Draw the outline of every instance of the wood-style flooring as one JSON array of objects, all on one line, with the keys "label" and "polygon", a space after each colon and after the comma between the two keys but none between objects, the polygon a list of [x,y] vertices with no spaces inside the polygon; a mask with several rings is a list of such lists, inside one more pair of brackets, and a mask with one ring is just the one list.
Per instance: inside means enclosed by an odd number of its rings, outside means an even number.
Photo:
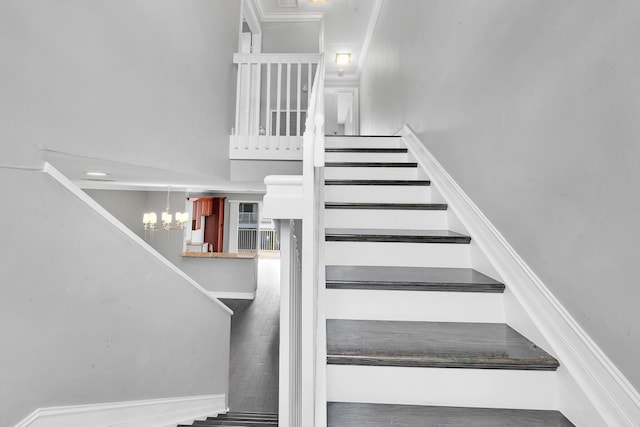
[{"label": "wood-style flooring", "polygon": [[231,411],[270,413],[278,413],[279,355],[279,308],[280,294],[279,269],[280,263],[279,259],[259,259],[258,286],[255,300],[223,300],[234,312],[231,323],[230,375],[229,386],[229,406]]}]

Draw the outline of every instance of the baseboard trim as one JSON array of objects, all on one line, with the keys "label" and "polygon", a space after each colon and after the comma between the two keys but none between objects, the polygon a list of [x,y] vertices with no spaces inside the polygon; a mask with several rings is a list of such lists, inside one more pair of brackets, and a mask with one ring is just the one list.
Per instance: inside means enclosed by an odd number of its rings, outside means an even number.
[{"label": "baseboard trim", "polygon": [[39,408],[15,425],[15,427],[63,427],[72,426],[95,427],[165,427],[174,426],[181,423],[191,423],[196,420],[228,411],[225,394],[208,395],[108,403]]},{"label": "baseboard trim", "polygon": [[250,300],[254,300],[257,292],[211,292],[212,295],[218,299],[237,299]]},{"label": "baseboard trim", "polygon": [[436,185],[445,199],[502,277],[511,291],[548,340],[561,362],[607,424],[613,426],[637,426],[640,419],[640,394],[576,321],[491,223],[417,137],[408,124],[397,134],[403,136],[410,152]]}]

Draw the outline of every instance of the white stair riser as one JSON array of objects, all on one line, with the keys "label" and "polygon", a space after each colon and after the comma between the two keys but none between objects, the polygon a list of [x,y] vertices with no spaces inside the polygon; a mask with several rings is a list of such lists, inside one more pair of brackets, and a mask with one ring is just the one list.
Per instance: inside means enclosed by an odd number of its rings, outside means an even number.
[{"label": "white stair riser", "polygon": [[402,138],[392,138],[394,137],[386,138],[382,137],[376,138],[364,138],[350,137],[346,138],[334,137],[325,138],[325,147],[330,148],[407,148]]},{"label": "white stair riser", "polygon": [[325,209],[325,226],[328,228],[368,228],[391,229],[417,229],[444,230],[448,228],[447,212],[443,210],[388,210],[366,209]]},{"label": "white stair riser", "polygon": [[367,185],[325,185],[325,200],[329,202],[380,203],[429,203],[431,199],[431,192],[429,186],[389,186]]},{"label": "white stair riser", "polygon": [[509,408],[553,410],[558,409],[558,398],[556,388],[556,373],[552,371],[532,371],[480,369],[429,368],[327,365],[327,401],[373,403],[474,407]]},{"label": "white stair riser", "polygon": [[373,320],[448,322],[505,323],[503,305],[503,295],[499,293],[432,292],[428,291],[404,291],[398,290],[326,289],[326,317],[330,319]]},{"label": "white stair riser", "polygon": [[325,248],[325,265],[401,266],[444,267],[450,267],[471,268],[469,244],[420,243],[388,242],[343,242],[327,241]]},{"label": "white stair riser", "polygon": [[405,180],[414,180],[418,178],[418,169],[414,167],[325,167],[325,179],[382,179]]},{"label": "white stair riser", "polygon": [[358,152],[354,153],[350,152],[329,152],[325,154],[325,161],[328,162],[404,162],[408,161],[408,157],[407,153],[366,153]]}]

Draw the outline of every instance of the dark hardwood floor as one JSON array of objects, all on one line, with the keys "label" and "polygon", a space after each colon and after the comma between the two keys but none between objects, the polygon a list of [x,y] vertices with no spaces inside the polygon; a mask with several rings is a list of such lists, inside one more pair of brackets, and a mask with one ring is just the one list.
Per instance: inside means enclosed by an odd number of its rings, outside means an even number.
[{"label": "dark hardwood floor", "polygon": [[229,393],[229,406],[231,411],[278,413],[279,313],[279,259],[260,259],[257,294],[255,300],[223,300],[234,312],[231,323],[230,376]]}]

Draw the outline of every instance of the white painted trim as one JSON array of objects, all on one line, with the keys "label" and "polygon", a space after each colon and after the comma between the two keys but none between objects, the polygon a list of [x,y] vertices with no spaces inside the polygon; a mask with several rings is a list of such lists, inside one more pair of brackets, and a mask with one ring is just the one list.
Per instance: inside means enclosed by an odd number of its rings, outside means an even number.
[{"label": "white painted trim", "polygon": [[323,13],[306,12],[300,13],[301,12],[278,13],[267,13],[263,8],[260,0],[254,0],[254,4],[257,11],[262,22],[316,22],[322,19],[324,15]]},{"label": "white painted trim", "polygon": [[505,323],[503,294],[499,293],[469,292],[431,292],[400,290],[340,289],[325,289],[326,319],[376,320],[389,321],[455,322],[482,323]]},{"label": "white painted trim", "polygon": [[376,0],[376,4],[374,5],[374,9],[371,16],[363,42],[359,60],[358,64],[357,73],[358,77],[359,77],[363,68],[364,64],[368,51],[377,23],[383,4],[383,0]]},{"label": "white painted trim", "polygon": [[403,136],[410,151],[436,184],[440,191],[489,260],[494,265],[506,284],[548,341],[559,359],[608,425],[630,427],[640,425],[640,394],[576,321],[480,210],[446,171],[418,138],[408,124],[398,133]]},{"label": "white painted trim", "polygon": [[225,292],[211,291],[211,295],[219,299],[237,299],[250,300],[254,300],[257,292]]},{"label": "white painted trim", "polygon": [[288,64],[296,64],[300,63],[305,64],[315,64],[319,62],[322,54],[314,53],[233,53],[233,63],[238,64]]},{"label": "white painted trim", "polygon": [[207,395],[107,403],[52,407],[42,408],[37,409],[15,425],[15,427],[65,427],[69,426],[100,427],[114,426],[123,427],[165,427],[174,426],[180,423],[191,423],[196,420],[228,411],[225,393],[224,394]]},{"label": "white painted trim", "polygon": [[93,199],[67,178],[48,162],[45,162],[43,172],[49,175],[98,214],[110,223],[117,229],[140,246],[144,250],[157,259],[168,268],[186,281],[215,303],[222,309],[230,315],[234,312],[213,296],[194,280],[168,260],[141,238],[122,223]]},{"label": "white painted trim", "polygon": [[267,187],[267,191],[263,199],[263,217],[274,219],[300,219],[303,215],[303,203],[304,199],[303,190],[303,178],[299,175],[271,175],[266,177],[264,181]]},{"label": "white painted trim", "polygon": [[327,369],[327,401],[391,404],[492,408],[530,409],[539,410],[558,410],[557,376],[555,371],[545,371],[506,369],[440,368],[384,366],[350,365],[328,364]]},{"label": "white painted trim", "polygon": [[[172,191],[183,191],[187,193],[235,193],[264,194],[265,190],[263,183],[245,182],[235,182],[228,185],[204,184],[172,185]],[[72,180],[73,184],[84,190],[112,190],[135,191],[146,191],[150,192],[157,191],[166,192],[167,184],[124,182],[104,181]],[[38,168],[37,171],[42,171],[42,168]]]},{"label": "white painted trim", "polygon": [[302,161],[302,136],[270,136],[248,135],[231,135],[229,143],[229,160],[262,160],[269,161],[273,160],[284,161]]},{"label": "white painted trim", "polygon": [[251,1],[247,1],[244,5],[243,11],[243,15],[253,35],[254,34],[261,34],[262,32],[261,24],[259,16],[259,12],[257,12],[255,7],[255,3]]},{"label": "white painted trim", "polygon": [[298,0],[277,0],[278,6],[282,8],[295,8],[299,7],[299,3]]}]

